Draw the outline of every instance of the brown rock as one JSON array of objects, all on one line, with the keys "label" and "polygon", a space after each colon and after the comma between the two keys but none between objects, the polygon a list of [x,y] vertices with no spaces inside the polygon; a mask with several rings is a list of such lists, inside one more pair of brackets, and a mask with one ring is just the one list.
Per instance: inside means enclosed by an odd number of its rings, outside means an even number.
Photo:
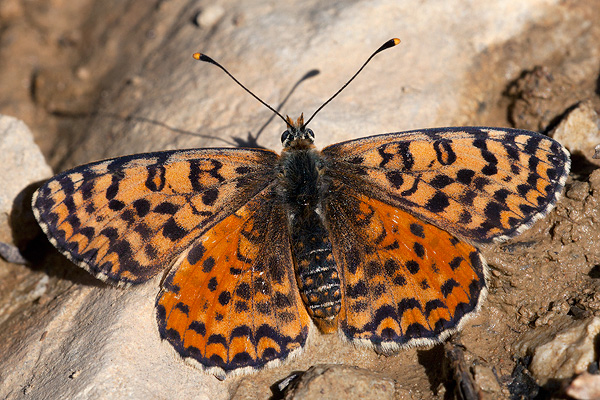
[{"label": "brown rock", "polygon": [[518,353],[532,355],[532,360],[529,369],[541,385],[545,385],[550,380],[559,380],[572,377],[586,371],[592,363],[596,361],[595,350],[595,344],[596,338],[600,332],[600,318],[596,317],[591,319],[580,321],[574,321],[569,317],[563,317],[560,322],[556,322],[553,326],[538,329],[526,335],[515,347]]},{"label": "brown rock", "polygon": [[594,375],[584,372],[573,380],[565,390],[565,394],[574,399],[579,400],[589,400],[600,399],[600,375]]},{"label": "brown rock", "polygon": [[380,374],[356,367],[350,367],[342,365],[317,365],[312,367],[293,383],[286,392],[285,400],[336,400],[341,398],[354,399],[374,400],[395,399],[395,390],[393,380]]},{"label": "brown rock", "polygon": [[552,132],[551,136],[564,145],[573,153],[580,154],[592,162],[595,147],[600,141],[600,120],[590,101],[587,101],[580,104],[572,110],[567,115]]}]

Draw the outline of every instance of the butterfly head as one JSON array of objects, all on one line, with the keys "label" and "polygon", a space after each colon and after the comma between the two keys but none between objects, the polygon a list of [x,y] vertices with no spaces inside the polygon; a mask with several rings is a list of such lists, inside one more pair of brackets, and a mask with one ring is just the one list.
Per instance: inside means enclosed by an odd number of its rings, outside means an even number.
[{"label": "butterfly head", "polygon": [[302,113],[295,123],[288,115],[286,118],[286,122],[288,126],[288,129],[282,133],[281,140],[284,148],[289,148],[301,146],[309,146],[313,144],[314,140],[314,132],[305,125]]}]

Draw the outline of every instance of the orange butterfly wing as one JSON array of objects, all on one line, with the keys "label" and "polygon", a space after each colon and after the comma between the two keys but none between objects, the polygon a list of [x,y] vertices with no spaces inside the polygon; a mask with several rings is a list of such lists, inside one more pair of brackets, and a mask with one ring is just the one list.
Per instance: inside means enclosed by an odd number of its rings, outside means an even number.
[{"label": "orange butterfly wing", "polygon": [[273,187],[268,187],[241,208],[208,230],[194,244],[182,263],[174,268],[167,277],[157,301],[157,317],[161,336],[172,344],[181,355],[198,361],[203,368],[222,378],[232,371],[241,372],[281,361],[301,349],[306,341],[310,319],[298,291],[293,268],[286,214],[281,204],[277,202]]},{"label": "orange butterfly wing", "polygon": [[336,188],[336,201],[328,202],[326,212],[331,228],[334,253],[343,278],[343,305],[339,316],[340,327],[348,339],[358,344],[373,345],[383,350],[395,350],[401,347],[434,343],[442,340],[458,328],[466,315],[476,310],[485,294],[485,262],[475,247],[460,240],[443,230],[421,220],[398,208],[345,188]]},{"label": "orange butterfly wing", "polygon": [[322,150],[332,163],[332,177],[388,204],[397,206],[447,231],[475,242],[501,241],[520,233],[549,212],[560,195],[570,168],[569,153],[559,143],[545,136],[528,131],[500,128],[461,127],[429,129],[380,135],[332,145]]},{"label": "orange butterfly wing", "polygon": [[89,164],[61,173],[44,184],[34,195],[32,204],[34,213],[40,225],[51,241],[65,256],[100,279],[123,285],[144,282],[175,261],[178,255],[208,228],[241,207],[247,200],[260,191],[273,179],[273,167],[279,156],[272,151],[231,149],[202,149],[161,152],[122,157]]}]

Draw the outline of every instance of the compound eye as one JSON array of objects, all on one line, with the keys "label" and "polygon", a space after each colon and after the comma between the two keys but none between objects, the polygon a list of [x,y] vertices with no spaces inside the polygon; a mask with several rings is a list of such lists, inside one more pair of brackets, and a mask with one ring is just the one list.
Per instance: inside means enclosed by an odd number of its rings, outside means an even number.
[{"label": "compound eye", "polygon": [[306,129],[306,134],[309,139],[314,140],[315,136],[313,131],[310,129]]},{"label": "compound eye", "polygon": [[283,132],[281,136],[281,140],[282,144],[284,144],[290,139],[291,133],[290,134],[289,130],[287,130]]}]

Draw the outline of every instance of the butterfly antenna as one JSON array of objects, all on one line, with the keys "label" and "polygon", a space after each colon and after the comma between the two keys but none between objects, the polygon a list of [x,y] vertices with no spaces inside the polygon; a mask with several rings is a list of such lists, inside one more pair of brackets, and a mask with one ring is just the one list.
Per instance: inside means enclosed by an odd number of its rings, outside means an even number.
[{"label": "butterfly antenna", "polygon": [[386,42],[380,47],[369,57],[355,74],[334,94],[317,109],[308,120],[304,123],[303,127],[308,125],[311,120],[315,117],[315,115],[329,103],[341,92],[349,85],[371,60],[373,57],[382,51],[395,46],[400,43],[400,39],[396,38],[392,38]]},{"label": "butterfly antenna", "polygon": [[223,71],[235,82],[258,101],[269,109],[278,116],[291,128],[293,128],[288,121],[276,110],[271,106],[265,102],[247,88],[240,82],[225,68],[217,62],[208,56],[204,54],[200,53],[194,53],[193,58],[199,61],[203,61],[214,65],[218,67]]}]

